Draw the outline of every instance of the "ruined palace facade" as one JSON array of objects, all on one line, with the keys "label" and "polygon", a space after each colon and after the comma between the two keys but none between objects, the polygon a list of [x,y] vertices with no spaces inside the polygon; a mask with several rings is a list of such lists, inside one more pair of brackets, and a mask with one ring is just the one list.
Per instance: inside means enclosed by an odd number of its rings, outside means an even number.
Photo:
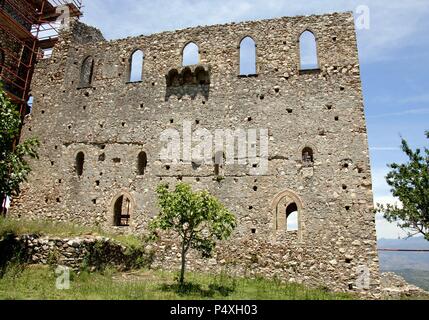
[{"label": "ruined palace facade", "polygon": [[[355,28],[351,12],[324,15],[286,18],[193,28],[107,42],[98,30],[77,22],[61,35],[51,58],[38,62],[32,86],[33,110],[23,129],[23,137],[37,136],[41,143],[40,158],[31,162],[33,171],[19,198],[13,200],[11,214],[15,216],[68,221],[130,233],[145,233],[149,220],[158,213],[155,189],[161,183],[168,183],[172,188],[179,181],[190,183],[195,190],[206,189],[221,200],[237,216],[238,226],[231,239],[219,245],[213,258],[207,261],[194,257],[188,268],[205,271],[224,270],[243,275],[259,275],[318,285],[345,291],[379,287],[379,275],[371,178]],[[192,124],[192,130],[204,128],[213,133],[218,129],[268,129],[268,169],[259,175],[250,174],[259,162],[242,164],[187,163],[179,161],[166,164],[159,155],[165,144],[160,138],[165,130],[172,129],[182,132],[185,122]],[[307,30],[313,34],[317,43],[318,67],[308,70],[300,69],[300,35]],[[240,42],[248,36],[256,42],[256,74],[240,77]],[[177,268],[178,247],[166,239],[164,244],[157,247],[156,264],[165,268]],[[144,53],[141,81],[130,81],[131,58],[138,49]],[[185,68],[182,62],[183,48],[191,42],[199,47],[199,63]],[[287,231],[287,221],[293,211],[297,216],[297,230]]]}]

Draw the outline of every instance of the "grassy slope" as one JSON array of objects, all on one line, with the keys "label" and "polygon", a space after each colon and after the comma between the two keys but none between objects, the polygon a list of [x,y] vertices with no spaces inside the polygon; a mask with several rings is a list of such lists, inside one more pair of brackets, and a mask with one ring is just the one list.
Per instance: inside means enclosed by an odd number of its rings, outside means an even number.
[{"label": "grassy slope", "polygon": [[[161,271],[136,271],[132,273],[124,274],[113,271],[107,271],[103,274],[97,273],[90,274],[84,272],[79,275],[72,274],[71,286],[70,290],[57,290],[55,286],[56,278],[54,270],[45,266],[33,266],[11,265],[0,280],[0,299],[213,299],[335,299],[353,299],[351,295],[330,293],[322,290],[309,289],[301,285],[290,284],[286,285],[278,282],[264,279],[249,279],[187,273],[187,279],[190,283],[183,291],[176,286],[175,274]],[[0,218],[0,238],[6,234],[11,233],[16,235],[29,234],[36,234],[60,237],[71,237],[87,235],[100,235],[115,239],[126,245],[141,245],[141,240],[133,236],[121,236],[108,234],[97,228],[84,227],[68,223],[56,223],[49,221],[39,221],[17,220]]]},{"label": "grassy slope", "polygon": [[93,300],[100,299],[125,299],[129,300],[160,299],[254,299],[281,300],[294,300],[298,299],[307,300],[338,300],[353,299],[353,296],[347,294],[329,293],[322,290],[308,289],[301,285],[291,284],[282,284],[276,281],[261,279],[251,279],[233,278],[223,275],[215,276],[189,273],[187,275],[189,283],[184,291],[180,291],[175,281],[175,274],[169,272],[141,270],[125,274],[107,270],[104,274],[97,273],[93,274],[83,273],[79,275],[72,275],[71,286],[69,290],[59,290],[55,288],[56,278],[54,270],[43,266],[35,266],[23,267],[15,266],[9,268],[4,277],[0,279],[0,299],[89,299]]}]

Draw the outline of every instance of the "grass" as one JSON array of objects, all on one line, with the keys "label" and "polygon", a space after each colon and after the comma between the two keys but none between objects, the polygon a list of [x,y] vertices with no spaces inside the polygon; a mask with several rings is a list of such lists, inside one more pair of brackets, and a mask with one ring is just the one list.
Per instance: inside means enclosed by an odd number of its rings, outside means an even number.
[{"label": "grass", "polygon": [[20,220],[8,218],[0,217],[0,239],[7,234],[13,234],[17,236],[27,234],[34,234],[42,236],[67,237],[90,236],[102,236],[114,239],[128,246],[139,246],[143,242],[138,237],[131,235],[116,235],[105,232],[101,228],[82,226],[75,224],[63,222],[56,222],[48,220],[32,220],[20,219]]},{"label": "grass", "polygon": [[176,274],[170,272],[149,270],[140,270],[130,273],[120,273],[113,270],[107,270],[102,273],[89,273],[71,274],[70,289],[66,290],[60,290],[55,287],[57,276],[52,268],[45,266],[33,266],[11,265],[0,281],[0,299],[92,300],[106,299],[111,300],[169,300],[173,299],[184,300],[213,299],[226,300],[230,299],[243,300],[247,299],[266,300],[347,300],[357,298],[349,294],[341,293],[331,293],[324,290],[310,289],[298,284],[283,284],[274,280],[242,278],[234,278],[224,275],[210,275],[194,273],[187,273],[187,284],[183,287],[178,286],[175,279]]}]

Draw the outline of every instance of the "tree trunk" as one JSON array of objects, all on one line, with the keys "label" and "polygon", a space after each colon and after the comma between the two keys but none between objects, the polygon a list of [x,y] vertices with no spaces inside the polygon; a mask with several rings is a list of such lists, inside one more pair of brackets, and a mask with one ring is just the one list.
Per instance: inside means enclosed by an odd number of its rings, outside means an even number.
[{"label": "tree trunk", "polygon": [[6,214],[6,195],[4,194],[0,194],[0,216],[4,216],[5,218]]},{"label": "tree trunk", "polygon": [[183,240],[182,244],[181,261],[181,270],[179,282],[181,286],[184,284],[184,278],[186,262],[186,257],[187,249],[186,251],[185,241]]}]

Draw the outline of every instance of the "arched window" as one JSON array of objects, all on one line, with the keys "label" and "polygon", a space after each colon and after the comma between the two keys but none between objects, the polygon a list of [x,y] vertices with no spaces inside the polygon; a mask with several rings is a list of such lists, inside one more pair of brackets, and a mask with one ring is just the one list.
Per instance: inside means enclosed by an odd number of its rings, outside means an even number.
[{"label": "arched window", "polygon": [[194,82],[194,78],[192,72],[190,68],[186,67],[182,72],[182,84],[186,85],[187,84],[193,84]]},{"label": "arched window", "polygon": [[177,69],[173,69],[169,71],[167,78],[167,86],[170,87],[172,86],[175,87],[180,85],[179,74]]},{"label": "arched window", "polygon": [[147,165],[147,157],[146,153],[142,151],[142,152],[139,153],[138,158],[137,171],[138,169],[138,175],[144,175]]},{"label": "arched window", "polygon": [[316,39],[313,33],[307,30],[302,33],[299,40],[300,56],[300,70],[310,70],[319,68],[317,50],[317,46]]},{"label": "arched window", "polygon": [[305,147],[302,151],[302,162],[304,166],[313,166],[314,162],[314,157],[313,150],[309,147]]},{"label": "arched window", "polygon": [[240,43],[240,75],[256,75],[256,44],[254,40],[250,37],[245,37]]},{"label": "arched window", "polygon": [[199,50],[198,46],[195,43],[191,42],[184,47],[183,51],[183,55],[182,66],[186,66],[199,64]]},{"label": "arched window", "polygon": [[142,81],[143,75],[143,71],[144,55],[143,51],[139,50],[137,50],[131,55],[130,59],[129,72],[129,82],[137,82]]},{"label": "arched window", "polygon": [[195,69],[195,75],[197,83],[198,84],[202,85],[206,85],[210,83],[210,79],[209,74],[204,68],[200,66]]},{"label": "arched window", "polygon": [[88,56],[83,62],[81,67],[80,82],[80,87],[84,88],[87,87],[91,86],[93,75],[94,63],[94,59],[90,56]]},{"label": "arched window", "polygon": [[82,176],[84,167],[85,156],[83,152],[79,152],[76,156],[75,167],[76,172],[78,176]]},{"label": "arched window", "polygon": [[297,231],[298,229],[298,208],[296,204],[297,203],[290,203],[286,208],[286,231]]},{"label": "arched window", "polygon": [[129,226],[130,215],[131,209],[131,201],[126,195],[122,195],[115,201],[114,206],[114,225],[122,227],[123,226]]}]

